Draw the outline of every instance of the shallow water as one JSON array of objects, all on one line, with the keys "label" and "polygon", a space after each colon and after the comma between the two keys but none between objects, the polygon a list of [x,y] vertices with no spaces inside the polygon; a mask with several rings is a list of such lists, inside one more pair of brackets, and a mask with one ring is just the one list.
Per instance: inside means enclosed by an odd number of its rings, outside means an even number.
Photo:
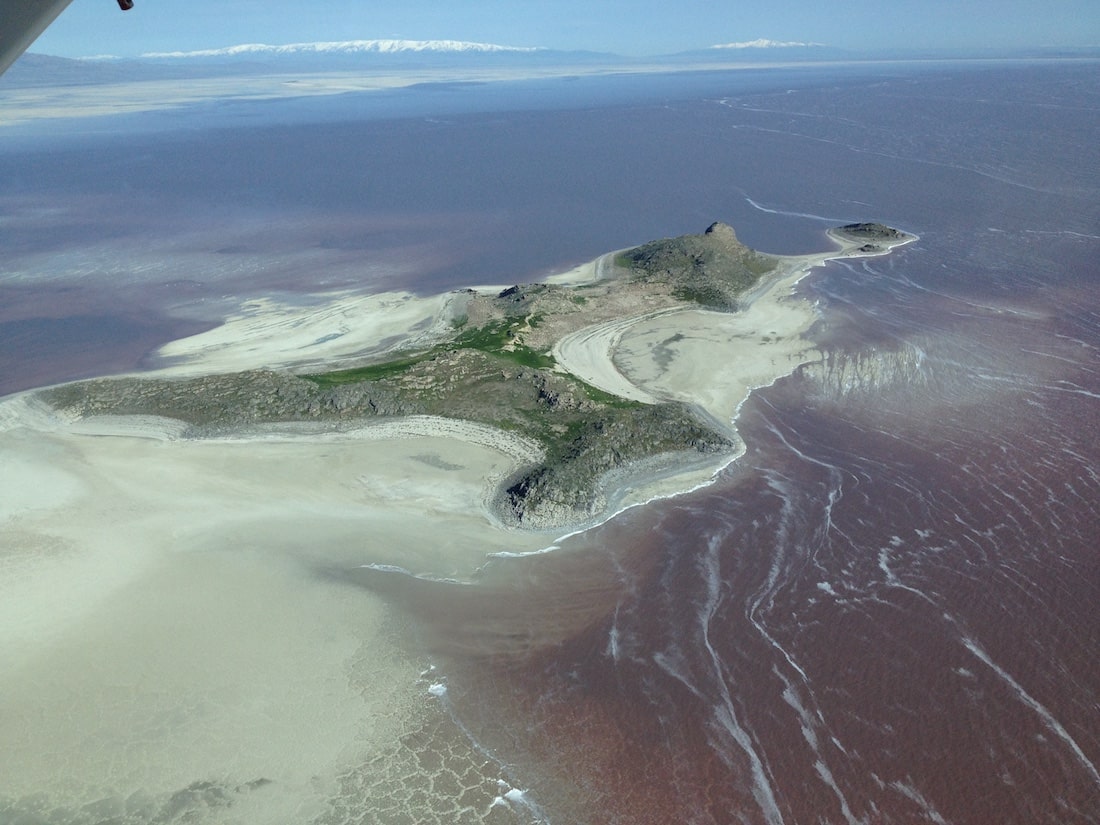
[{"label": "shallow water", "polygon": [[[378,763],[350,765],[320,822],[428,821],[464,792],[443,776],[469,776],[474,821],[755,823],[1100,823],[1100,555],[1100,291],[1100,166],[1094,148],[1100,117],[1096,63],[960,64],[777,75],[743,84],[736,75],[680,78],[653,101],[633,89],[618,106],[612,79],[541,109],[502,98],[489,116],[481,88],[465,112],[452,94],[445,122],[424,114],[388,122],[381,113],[315,123],[201,130],[167,139],[135,135],[132,153],[113,157],[93,140],[0,155],[2,169],[39,169],[36,178],[4,173],[4,283],[33,291],[77,283],[144,300],[150,311],[198,319],[225,306],[224,295],[350,285],[432,291],[473,282],[525,280],[629,244],[729,221],[745,241],[770,252],[824,249],[823,228],[852,219],[879,219],[922,236],[888,258],[828,264],[801,286],[822,312],[813,336],[822,359],[750,399],[739,423],[749,451],[709,489],[633,510],[542,555],[492,559],[469,585],[411,578],[393,570],[335,569],[332,574],[385,603],[407,656],[435,666],[418,690],[437,685],[422,728],[409,729]],[[11,389],[65,374],[16,364],[6,378]],[[106,331],[97,370],[112,368],[123,337]],[[132,221],[95,205],[158,204]]]}]

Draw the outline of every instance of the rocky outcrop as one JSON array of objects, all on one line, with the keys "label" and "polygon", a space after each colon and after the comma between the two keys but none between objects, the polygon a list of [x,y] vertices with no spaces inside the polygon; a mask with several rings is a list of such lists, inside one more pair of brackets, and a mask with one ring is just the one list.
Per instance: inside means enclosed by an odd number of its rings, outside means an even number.
[{"label": "rocky outcrop", "polygon": [[415,400],[402,397],[377,382],[360,382],[356,384],[322,387],[316,383],[290,374],[263,370],[176,380],[147,378],[98,379],[66,385],[42,391],[40,397],[56,408],[81,418],[103,415],[156,415],[176,419],[191,425],[188,435],[197,436],[238,429],[260,423],[327,420],[334,421],[376,416],[410,415],[425,412]]},{"label": "rocky outcrop", "polygon": [[529,528],[546,528],[587,521],[604,510],[606,502],[596,483],[599,478],[639,460],[658,454],[676,451],[697,455],[729,453],[734,446],[730,439],[702,424],[686,405],[670,403],[633,409],[626,415],[601,415],[581,424],[569,440],[559,445],[543,464],[520,472],[507,483],[497,503],[504,519]]},{"label": "rocky outcrop", "polygon": [[737,249],[748,249],[738,241],[735,231],[732,226],[719,221],[715,221],[704,232],[704,236],[710,236],[711,239],[723,245],[728,249],[732,250]]},{"label": "rocky outcrop", "polygon": [[629,271],[629,277],[636,283],[664,282],[670,285],[674,296],[679,299],[709,307],[728,310],[736,308],[739,296],[757,282],[762,275],[775,267],[776,259],[753,250],[738,241],[734,230],[726,224],[717,222],[710,225],[703,234],[683,236],[651,242],[621,254],[616,262]]},{"label": "rocky outcrop", "polygon": [[890,241],[900,241],[909,237],[907,233],[880,223],[866,222],[849,224],[838,228],[834,232],[854,238],[859,239]]}]

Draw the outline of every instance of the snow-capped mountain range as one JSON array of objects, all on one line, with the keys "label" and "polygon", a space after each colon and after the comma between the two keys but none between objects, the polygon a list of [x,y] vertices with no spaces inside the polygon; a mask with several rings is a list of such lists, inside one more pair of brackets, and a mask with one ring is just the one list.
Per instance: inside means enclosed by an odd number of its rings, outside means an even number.
[{"label": "snow-capped mountain range", "polygon": [[88,84],[121,82],[134,76],[134,65],[140,65],[142,79],[205,77],[228,75],[255,75],[271,72],[355,71],[366,68],[466,68],[478,66],[521,69],[526,66],[574,68],[620,66],[626,67],[666,65],[670,67],[712,64],[803,60],[848,59],[850,55],[820,44],[762,39],[720,44],[692,51],[650,57],[626,56],[596,52],[454,40],[360,39],[341,41],[305,42],[278,45],[255,43],[197,50],[148,52],[135,59],[106,55],[73,59],[27,53],[3,77],[7,87],[59,84]]},{"label": "snow-capped mountain range", "polygon": [[781,48],[799,48],[822,47],[826,44],[814,42],[784,41],[777,41],[763,38],[750,41],[734,42],[729,43],[712,45],[710,49],[758,49]]},{"label": "snow-capped mountain range", "polygon": [[526,53],[546,51],[539,47],[522,47],[452,40],[422,40],[375,39],[329,42],[296,43],[281,45],[255,44],[244,44],[220,48],[191,51],[145,53],[142,57],[147,59],[198,58],[248,56],[289,55],[348,55],[369,53],[382,54],[427,53],[456,53],[477,54],[500,53]]}]

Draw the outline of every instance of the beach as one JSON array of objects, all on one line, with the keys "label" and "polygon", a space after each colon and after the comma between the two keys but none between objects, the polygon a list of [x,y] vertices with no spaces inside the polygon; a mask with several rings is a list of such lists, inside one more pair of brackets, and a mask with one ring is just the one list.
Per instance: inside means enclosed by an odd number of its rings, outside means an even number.
[{"label": "beach", "polygon": [[[109,808],[140,791],[157,811],[196,782],[218,781],[218,794],[232,792],[234,811],[218,822],[285,821],[290,814],[321,815],[341,773],[390,749],[437,703],[421,675],[428,664],[403,650],[379,598],[342,580],[344,571],[367,565],[404,569],[418,575],[468,577],[490,552],[537,550],[546,537],[496,529],[482,516],[491,485],[515,465],[516,455],[484,444],[484,434],[466,430],[431,436],[414,426],[387,433],[260,435],[236,439],[184,441],[147,419],[126,430],[122,421],[105,422],[97,429],[11,427],[0,433],[5,470],[0,518],[0,643],[7,661],[0,683],[6,711],[0,724],[7,747],[21,756],[6,768],[2,795],[42,794],[77,806],[110,799]],[[238,789],[263,780],[263,789],[242,796]]]},{"label": "beach", "polygon": [[[839,248],[834,252],[780,257],[777,270],[743,299],[742,306],[737,312],[719,312],[693,308],[663,310],[638,318],[618,319],[576,332],[562,339],[554,348],[555,357],[569,371],[609,393],[649,403],[668,398],[697,404],[719,424],[731,428],[738,408],[753,389],[768,386],[809,359],[810,345],[803,337],[816,318],[812,304],[791,295],[798,282],[814,268],[830,260],[887,254],[901,242],[876,251],[861,251],[861,243],[830,235]],[[558,282],[579,284],[598,277],[599,263],[570,272],[571,279]]]},{"label": "beach", "polygon": [[[350,583],[346,572],[364,568],[423,578],[470,582],[491,555],[535,553],[552,546],[561,533],[516,529],[497,522],[491,504],[502,480],[539,457],[539,445],[480,424],[428,417],[389,420],[336,430],[313,426],[267,426],[210,438],[188,438],[176,421],[148,416],[72,419],[24,393],[0,401],[0,644],[6,655],[0,737],[21,759],[10,761],[1,793],[11,799],[41,793],[74,809],[101,802],[107,812],[140,794],[150,807],[166,805],[200,781],[235,803],[220,822],[305,820],[323,814],[349,768],[369,763],[440,708],[441,691],[381,596]],[[554,348],[560,367],[605,391],[645,402],[674,399],[693,403],[732,434],[737,410],[753,388],[769,385],[810,358],[803,335],[817,318],[812,305],[792,293],[800,277],[827,259],[865,254],[854,241],[832,252],[780,259],[780,267],[736,314],[676,308],[575,331]],[[431,340],[453,320],[455,295],[422,298],[396,293],[365,297],[340,293],[295,306],[271,301],[249,301],[221,327],[165,346],[151,374],[179,376],[258,368],[301,369],[400,352]],[[698,487],[738,454],[679,464],[660,461],[603,481],[617,488],[608,498],[615,510]],[[561,279],[576,284],[601,276],[596,262]],[[471,791],[488,812],[501,790],[487,785]]]}]

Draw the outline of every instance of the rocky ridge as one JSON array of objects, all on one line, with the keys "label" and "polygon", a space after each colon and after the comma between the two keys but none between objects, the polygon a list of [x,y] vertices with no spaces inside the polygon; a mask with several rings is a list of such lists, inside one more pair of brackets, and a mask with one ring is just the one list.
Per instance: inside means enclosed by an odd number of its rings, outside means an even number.
[{"label": "rocky ridge", "polygon": [[701,234],[654,241],[621,254],[616,262],[628,269],[632,281],[645,284],[657,282],[674,284],[673,294],[681,300],[723,310],[736,310],[739,295],[756,283],[760,277],[776,267],[776,259],[753,250],[739,241],[733,228],[716,221]]}]

